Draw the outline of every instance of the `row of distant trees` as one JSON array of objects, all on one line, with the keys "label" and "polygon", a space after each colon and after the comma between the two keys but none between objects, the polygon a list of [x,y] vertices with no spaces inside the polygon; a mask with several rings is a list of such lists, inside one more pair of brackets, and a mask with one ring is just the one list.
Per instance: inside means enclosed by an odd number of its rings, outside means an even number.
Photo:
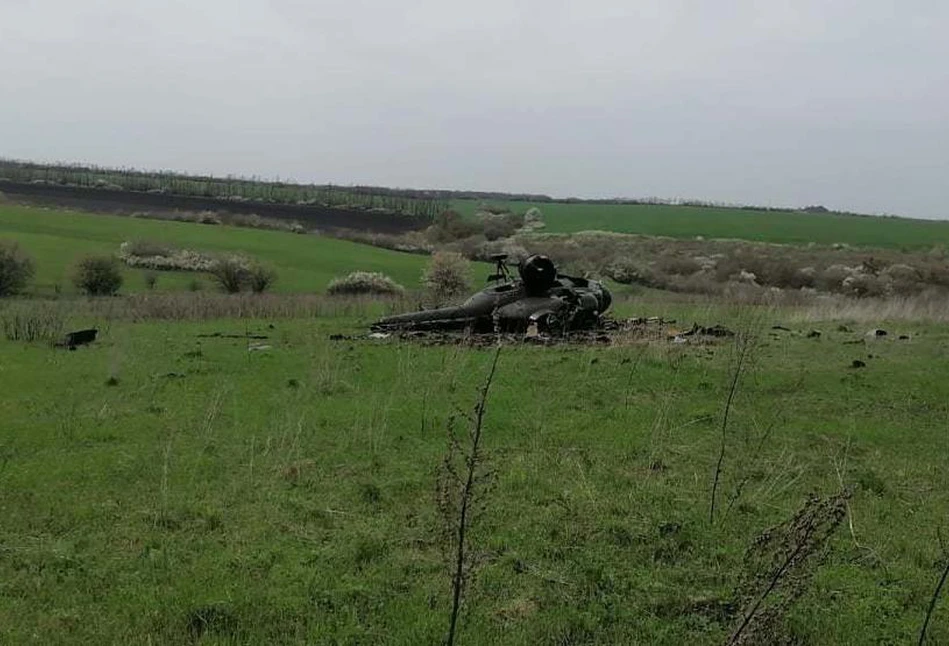
[{"label": "row of distant trees", "polygon": [[23,161],[0,159],[0,179],[21,183],[44,183],[91,188],[160,193],[217,199],[287,204],[317,204],[332,207],[340,206],[382,210],[399,214],[430,218],[448,208],[447,202],[420,191],[381,188],[365,186],[347,186],[304,184],[279,181],[265,181],[258,178],[195,176],[166,171],[150,172],[133,169],[105,168],[91,165],[45,164]]},{"label": "row of distant trees", "polygon": [[572,197],[556,198],[543,194],[478,191],[393,188],[363,185],[348,186],[305,184],[230,176],[224,177],[189,175],[168,171],[151,172],[128,168],[120,169],[78,164],[43,164],[25,161],[0,159],[0,179],[24,183],[45,183],[144,192],[156,192],[217,199],[266,202],[285,204],[318,204],[331,207],[342,206],[381,210],[420,217],[431,218],[448,209],[452,200],[467,200],[548,203],[619,205],[661,205],[728,208],[747,210],[782,212],[802,211],[822,213],[830,211],[818,205],[796,209],[785,207],[759,206],[683,198],[662,198],[658,197],[585,199]]}]

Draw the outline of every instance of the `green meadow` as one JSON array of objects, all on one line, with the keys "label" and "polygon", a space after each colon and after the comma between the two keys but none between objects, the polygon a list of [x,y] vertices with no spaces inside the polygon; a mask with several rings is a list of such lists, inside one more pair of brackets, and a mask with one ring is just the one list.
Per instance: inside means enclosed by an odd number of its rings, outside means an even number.
[{"label": "green meadow", "polygon": [[[97,326],[98,341],[71,352],[40,342],[0,341],[0,644],[440,644],[450,621],[453,517],[441,504],[452,427],[461,449],[495,349],[365,336],[382,305],[314,296],[322,304],[314,316],[294,317],[277,307],[251,318],[131,319],[138,296],[111,297],[106,306],[65,293],[47,300],[77,255],[113,251],[127,238],[151,239],[213,251],[244,251],[277,266],[279,292],[268,303],[321,291],[332,277],[354,270],[379,270],[414,288],[426,259],[314,236],[6,207],[0,208],[0,238],[15,240],[37,259],[36,289],[26,297],[0,301],[0,318],[57,312],[67,329]],[[643,292],[618,298],[616,317],[663,316],[678,321],[601,344],[504,344],[485,404],[480,472],[471,506],[468,567],[456,644],[914,644],[932,606],[926,644],[949,643],[949,603],[932,595],[949,557],[949,325],[864,312],[744,306]],[[741,335],[674,343],[671,334],[694,323],[725,325]],[[229,298],[200,292],[166,296],[218,304]],[[159,289],[184,285],[184,274],[161,274]],[[880,326],[887,336],[866,336]]]},{"label": "green meadow", "polygon": [[[240,228],[53,210],[0,204],[0,239],[14,240],[36,260],[35,292],[44,294],[75,291],[69,277],[76,260],[91,254],[116,254],[122,242],[130,240],[150,240],[197,251],[246,254],[267,263],[277,271],[278,279],[274,291],[321,293],[332,279],[356,271],[383,271],[408,288],[418,286],[425,259],[419,256],[398,253],[327,237],[293,234],[281,231]],[[182,290],[195,276],[184,272],[162,272],[157,284],[159,290]],[[126,292],[145,290],[144,270],[126,269]]]}]

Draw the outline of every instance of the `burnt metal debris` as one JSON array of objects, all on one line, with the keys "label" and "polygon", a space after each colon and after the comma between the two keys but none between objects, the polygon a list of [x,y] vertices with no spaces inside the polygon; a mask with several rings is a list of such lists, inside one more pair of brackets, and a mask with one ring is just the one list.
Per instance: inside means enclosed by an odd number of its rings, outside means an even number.
[{"label": "burnt metal debris", "polygon": [[472,295],[462,305],[396,315],[382,318],[371,326],[375,332],[398,331],[467,331],[475,333],[497,332],[551,335],[564,334],[581,330],[592,330],[602,326],[602,315],[610,307],[612,296],[607,288],[598,281],[560,274],[549,257],[534,254],[516,265],[516,276],[507,263],[507,255],[499,254],[491,258],[496,264],[495,273],[489,276],[490,286]]},{"label": "burnt metal debris", "polygon": [[97,329],[91,328],[67,333],[61,342],[56,344],[57,347],[62,347],[71,350],[76,350],[77,347],[89,344],[95,341],[98,333]]}]

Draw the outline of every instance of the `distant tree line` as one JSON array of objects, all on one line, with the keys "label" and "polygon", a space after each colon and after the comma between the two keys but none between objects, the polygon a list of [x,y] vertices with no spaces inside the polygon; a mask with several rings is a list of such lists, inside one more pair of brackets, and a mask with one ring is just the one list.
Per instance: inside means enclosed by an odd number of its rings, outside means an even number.
[{"label": "distant tree line", "polygon": [[56,164],[43,164],[25,161],[0,159],[0,180],[22,183],[43,183],[109,190],[160,193],[235,201],[246,201],[285,204],[317,204],[330,207],[360,208],[428,218],[432,218],[448,208],[448,203],[419,191],[380,188],[365,186],[348,186],[301,184],[278,181],[265,181],[257,178],[198,176],[166,171],[151,172],[132,169],[107,168],[90,165]]},{"label": "distant tree line", "polygon": [[79,164],[44,164],[18,160],[0,159],[0,180],[27,183],[45,183],[141,192],[153,192],[227,200],[291,204],[316,204],[332,207],[360,208],[432,218],[449,208],[451,200],[465,200],[608,205],[660,205],[717,208],[778,212],[839,213],[818,205],[800,208],[748,205],[687,198],[669,198],[651,197],[631,198],[619,197],[588,199],[574,197],[556,198],[543,194],[461,190],[395,188],[362,185],[302,184],[277,180],[269,181],[254,177],[188,175],[171,171],[145,171],[129,168],[111,168]]}]

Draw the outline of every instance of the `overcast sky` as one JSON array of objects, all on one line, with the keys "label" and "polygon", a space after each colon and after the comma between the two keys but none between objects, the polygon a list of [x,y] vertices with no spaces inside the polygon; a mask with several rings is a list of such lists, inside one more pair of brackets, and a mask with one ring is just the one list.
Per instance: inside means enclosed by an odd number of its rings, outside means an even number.
[{"label": "overcast sky", "polygon": [[633,196],[688,197],[730,202],[799,206],[820,203],[832,208],[949,219],[949,2],[942,0],[487,0],[465,3],[435,0],[0,0],[0,156],[295,179],[302,181],[535,192],[580,197]]}]

